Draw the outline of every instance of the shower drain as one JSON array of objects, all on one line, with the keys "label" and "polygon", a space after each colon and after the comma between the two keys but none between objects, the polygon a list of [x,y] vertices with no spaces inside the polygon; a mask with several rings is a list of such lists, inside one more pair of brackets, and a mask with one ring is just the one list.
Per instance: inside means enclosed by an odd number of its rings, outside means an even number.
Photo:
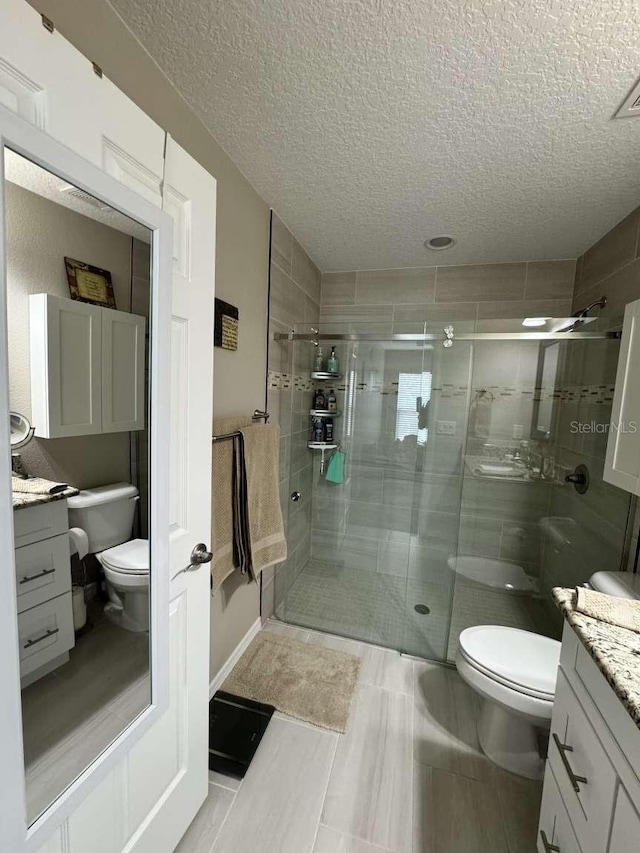
[{"label": "shower drain", "polygon": [[427,605],[423,604],[415,604],[414,609],[417,613],[422,615],[426,615],[430,613],[430,609]]}]

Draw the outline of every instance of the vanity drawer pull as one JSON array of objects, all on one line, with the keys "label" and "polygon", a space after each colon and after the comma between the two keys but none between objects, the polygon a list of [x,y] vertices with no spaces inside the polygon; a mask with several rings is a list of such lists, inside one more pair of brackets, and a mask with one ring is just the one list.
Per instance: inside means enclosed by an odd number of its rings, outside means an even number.
[{"label": "vanity drawer pull", "polygon": [[46,569],[36,574],[32,575],[25,575],[19,582],[20,586],[21,585],[28,583],[41,578],[48,575],[55,573],[56,569],[51,567],[50,569]]},{"label": "vanity drawer pull", "polygon": [[563,765],[566,771],[575,792],[580,794],[580,784],[588,784],[588,781],[585,777],[576,775],[572,769],[566,754],[568,752],[573,752],[573,747],[562,743],[556,733],[553,733],[553,738],[559,753]]},{"label": "vanity drawer pull", "polygon": [[23,644],[23,649],[28,649],[41,642],[53,636],[59,632],[59,627],[54,629],[49,629],[43,634],[37,638],[28,640],[27,642]]},{"label": "vanity drawer pull", "polygon": [[548,840],[545,831],[541,830],[540,834],[545,853],[561,853],[560,848],[556,845],[551,844]]}]

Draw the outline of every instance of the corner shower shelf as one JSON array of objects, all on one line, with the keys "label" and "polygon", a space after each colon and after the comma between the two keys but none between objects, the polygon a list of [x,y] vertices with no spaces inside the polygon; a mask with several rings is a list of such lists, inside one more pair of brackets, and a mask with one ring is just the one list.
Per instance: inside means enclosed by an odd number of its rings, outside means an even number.
[{"label": "corner shower shelf", "polygon": [[312,371],[310,375],[312,379],[319,380],[332,380],[330,379],[338,380],[342,378],[340,374],[332,372],[324,371]]},{"label": "corner shower shelf", "polygon": [[309,411],[312,418],[335,418],[340,417],[340,413],[336,411],[332,411],[324,409],[313,409]]},{"label": "corner shower shelf", "polygon": [[337,443],[332,443],[318,442],[308,441],[308,448],[312,450],[318,450],[323,451],[337,449],[340,445]]}]

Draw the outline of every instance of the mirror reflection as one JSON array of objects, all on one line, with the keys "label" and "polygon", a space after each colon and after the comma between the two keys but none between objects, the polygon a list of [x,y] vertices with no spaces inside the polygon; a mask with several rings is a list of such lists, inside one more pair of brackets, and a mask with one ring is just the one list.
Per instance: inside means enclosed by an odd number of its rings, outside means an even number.
[{"label": "mirror reflection", "polygon": [[32,823],[64,790],[150,704],[149,647],[148,331],[151,285],[151,232],[139,223],[8,149],[5,153],[8,327],[15,555],[28,823]]}]

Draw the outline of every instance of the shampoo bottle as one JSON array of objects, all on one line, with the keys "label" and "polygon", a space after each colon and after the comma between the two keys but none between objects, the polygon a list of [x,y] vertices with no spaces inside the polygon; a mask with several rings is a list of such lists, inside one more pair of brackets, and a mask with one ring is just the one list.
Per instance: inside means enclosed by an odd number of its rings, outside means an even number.
[{"label": "shampoo bottle", "polygon": [[335,351],[335,346],[331,348],[331,353],[327,361],[327,372],[332,373],[338,373],[338,362]]}]

